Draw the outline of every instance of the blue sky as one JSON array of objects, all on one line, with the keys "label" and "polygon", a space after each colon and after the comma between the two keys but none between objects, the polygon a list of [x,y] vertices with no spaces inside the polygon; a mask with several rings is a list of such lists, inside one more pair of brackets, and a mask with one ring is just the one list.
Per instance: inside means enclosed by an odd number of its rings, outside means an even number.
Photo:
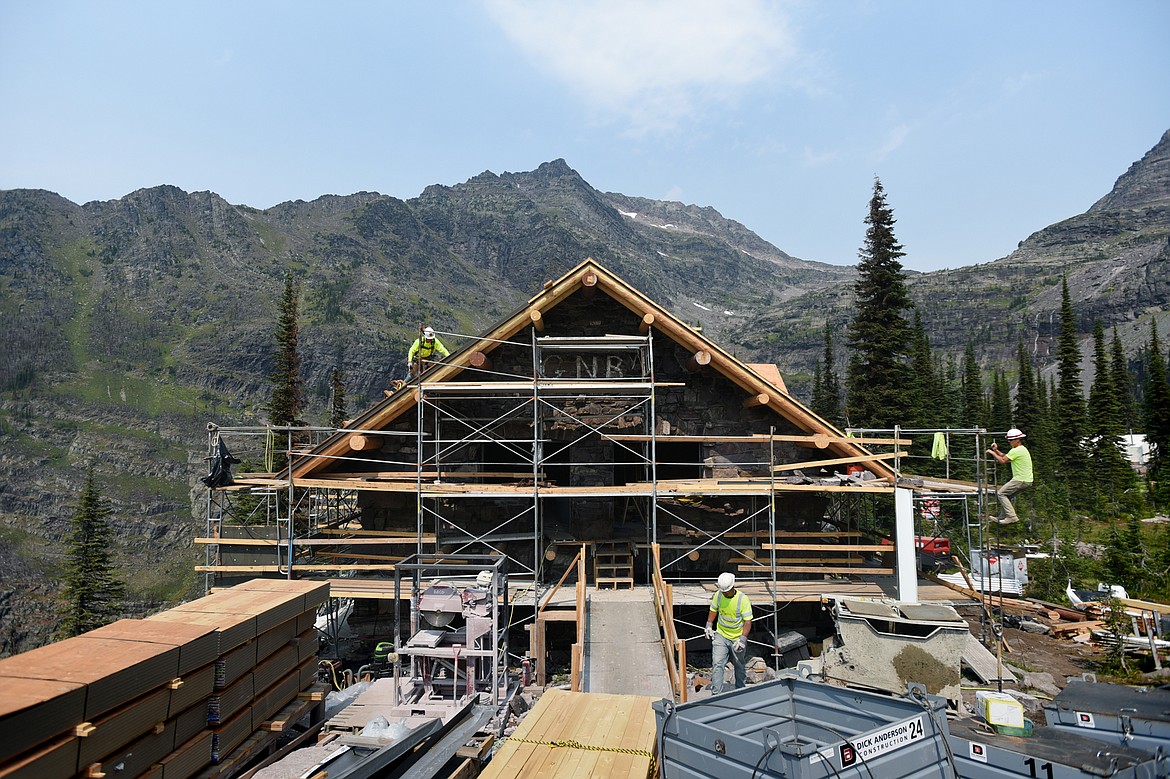
[{"label": "blue sky", "polygon": [[118,198],[136,189],[162,184],[216,192],[231,202],[266,208],[283,201],[368,190],[411,199],[429,184],[456,184],[482,172],[525,171],[562,157],[596,189],[712,207],[793,255],[838,264],[855,263],[874,175],[882,178],[911,270],[963,266],[1004,257],[1033,231],[1086,210],[1170,128],[1170,3],[1163,0],[962,2],[923,0],[563,0],[249,2],[0,0],[0,189],[41,187],[80,203]]}]

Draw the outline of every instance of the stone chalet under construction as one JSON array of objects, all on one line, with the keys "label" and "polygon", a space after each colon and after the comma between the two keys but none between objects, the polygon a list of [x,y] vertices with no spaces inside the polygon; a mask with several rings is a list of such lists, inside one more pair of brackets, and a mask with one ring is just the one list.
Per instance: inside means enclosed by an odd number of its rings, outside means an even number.
[{"label": "stone chalet under construction", "polygon": [[[505,556],[515,602],[540,611],[579,560],[592,587],[635,587],[659,581],[672,584],[674,606],[706,604],[711,580],[721,571],[732,570],[766,615],[778,602],[818,601],[824,592],[909,600],[931,599],[915,570],[914,501],[922,482],[900,479],[897,468],[908,440],[848,437],[788,393],[776,366],[744,363],[590,258],[542,288],[526,305],[337,430],[284,430],[292,465],[282,473],[238,475],[231,484],[209,491],[205,573],[209,590],[257,576],[330,579],[332,597],[374,603],[392,598],[394,565],[408,555]],[[211,426],[211,449],[243,431]],[[267,494],[267,507],[258,507],[257,494]]]}]

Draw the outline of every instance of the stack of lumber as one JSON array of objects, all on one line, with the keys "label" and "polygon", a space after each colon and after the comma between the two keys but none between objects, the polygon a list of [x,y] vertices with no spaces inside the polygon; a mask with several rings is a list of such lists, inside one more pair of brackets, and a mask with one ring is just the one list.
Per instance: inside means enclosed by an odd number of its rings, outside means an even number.
[{"label": "stack of lumber", "polygon": [[655,775],[656,719],[651,703],[657,699],[647,696],[573,692],[552,688],[544,693],[497,752],[479,776],[491,779],[545,776],[568,777],[625,777],[644,779]]},{"label": "stack of lumber", "polygon": [[256,731],[272,729],[271,719],[279,713],[300,719],[316,705],[317,639],[314,625],[317,607],[328,598],[328,584],[285,580],[254,580],[143,619],[124,619],[85,634],[0,660],[0,779],[41,779],[52,777],[187,779],[219,763]]}]

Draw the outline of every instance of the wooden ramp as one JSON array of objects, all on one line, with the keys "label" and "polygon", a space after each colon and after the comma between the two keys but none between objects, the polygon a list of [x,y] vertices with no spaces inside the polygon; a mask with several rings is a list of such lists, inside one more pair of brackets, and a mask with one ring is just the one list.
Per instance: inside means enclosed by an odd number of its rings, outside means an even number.
[{"label": "wooden ramp", "polygon": [[587,610],[582,689],[587,692],[647,695],[656,699],[672,697],[660,630],[653,600],[653,589],[646,587],[630,589],[600,590],[590,592]]},{"label": "wooden ramp", "polygon": [[508,779],[532,777],[596,777],[646,779],[652,776],[656,744],[656,719],[651,705],[655,698],[646,696],[588,693],[576,693],[559,689],[549,689],[538,701],[480,774],[487,779]]}]

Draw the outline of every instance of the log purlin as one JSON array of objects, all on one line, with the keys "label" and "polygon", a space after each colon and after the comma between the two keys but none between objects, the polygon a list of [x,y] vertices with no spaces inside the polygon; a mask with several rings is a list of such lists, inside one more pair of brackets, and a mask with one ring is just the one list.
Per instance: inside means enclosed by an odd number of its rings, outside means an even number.
[{"label": "log purlin", "polygon": [[[871,454],[859,444],[843,441],[844,434],[795,401],[791,397],[721,348],[678,320],[610,271],[600,268],[589,258],[529,300],[528,305],[501,323],[480,340],[453,355],[448,362],[437,366],[429,374],[433,381],[443,381],[454,377],[470,364],[471,353],[488,352],[527,326],[535,326],[534,313],[542,322],[544,314],[567,296],[584,287],[599,288],[638,316],[644,325],[650,316],[654,327],[695,354],[703,352],[709,355],[709,364],[757,400],[766,394],[767,405],[802,430],[830,432],[837,439],[828,445],[831,450],[843,456],[865,456]],[[293,477],[305,476],[326,468],[334,459],[345,456],[349,452],[348,442],[344,436],[335,435],[322,444],[312,456],[298,459],[294,464]],[[355,420],[355,427],[375,428],[396,417],[417,402],[417,390],[413,393],[397,393]],[[874,462],[870,470],[891,483],[897,474],[882,462]]]}]

